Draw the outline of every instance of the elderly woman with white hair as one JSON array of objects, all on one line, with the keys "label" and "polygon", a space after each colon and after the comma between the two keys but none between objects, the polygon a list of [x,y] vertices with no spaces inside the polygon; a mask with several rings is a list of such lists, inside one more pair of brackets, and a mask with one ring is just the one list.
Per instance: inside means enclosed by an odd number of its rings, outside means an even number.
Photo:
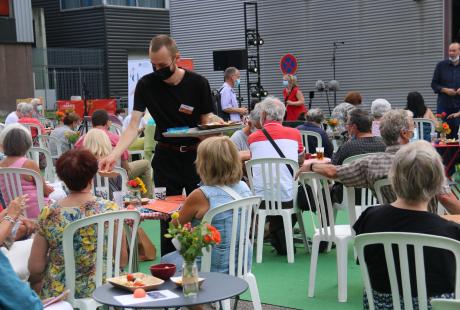
[{"label": "elderly woman with white hair", "polygon": [[[389,174],[391,186],[397,197],[396,201],[391,204],[366,209],[355,223],[353,227],[357,235],[366,233],[387,232],[403,232],[427,234],[445,237],[460,240],[460,225],[442,218],[436,214],[428,212],[428,203],[440,191],[444,181],[444,169],[440,156],[432,146],[427,141],[418,141],[403,146],[395,155]],[[427,291],[428,298],[454,298],[455,282],[455,260],[449,252],[433,249],[426,249],[424,253]],[[374,304],[379,305],[378,309],[393,309],[391,289],[386,268],[385,256],[381,246],[369,246],[365,251],[365,256],[373,291]],[[412,294],[416,296],[417,292],[414,288],[416,281],[415,274],[410,274],[412,286]],[[368,309],[367,296],[364,296],[364,309]]]},{"label": "elderly woman with white hair", "polygon": [[[322,124],[324,120],[323,112],[320,109],[316,108],[308,111],[306,115],[306,120],[305,124],[298,126],[297,129],[303,131],[310,131],[315,132],[321,135],[322,141],[322,145],[324,148],[324,155],[330,158],[333,154],[333,146],[327,134],[322,127]],[[318,145],[317,139],[313,137],[309,136],[308,139],[308,148],[310,151],[315,150]]]},{"label": "elderly woman with white hair", "polygon": [[380,121],[383,116],[387,111],[391,110],[391,104],[385,99],[380,98],[375,100],[374,100],[371,105],[371,113],[374,119],[372,123],[372,134],[375,136],[381,136],[380,131]]},{"label": "elderly woman with white hair", "polygon": [[37,129],[33,128],[31,129],[32,139],[36,139],[34,138],[39,134],[45,134],[46,130],[39,120],[33,116],[34,114],[34,105],[29,103],[26,104],[21,106],[19,111],[21,116],[18,122],[18,123],[23,124],[32,124],[37,126],[40,128],[40,132],[38,134]]}]

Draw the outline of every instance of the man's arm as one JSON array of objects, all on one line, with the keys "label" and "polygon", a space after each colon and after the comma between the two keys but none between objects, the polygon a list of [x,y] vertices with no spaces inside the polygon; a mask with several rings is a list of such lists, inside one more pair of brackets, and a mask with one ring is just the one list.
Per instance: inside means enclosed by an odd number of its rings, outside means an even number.
[{"label": "man's arm", "polygon": [[436,196],[440,203],[448,210],[450,214],[460,214],[460,202],[451,191],[450,193],[445,193],[439,194]]},{"label": "man's arm", "polygon": [[120,158],[122,154],[132,143],[136,138],[138,134],[138,129],[141,117],[142,117],[142,112],[133,110],[131,115],[131,119],[126,130],[122,134],[118,143],[110,155],[101,160],[99,166],[101,171],[111,171],[114,166],[116,161]]},{"label": "man's arm", "polygon": [[337,178],[337,168],[335,165],[319,163],[314,159],[310,160],[308,160],[308,164],[301,166],[299,170],[299,174],[303,172],[314,172],[329,178],[333,179]]}]

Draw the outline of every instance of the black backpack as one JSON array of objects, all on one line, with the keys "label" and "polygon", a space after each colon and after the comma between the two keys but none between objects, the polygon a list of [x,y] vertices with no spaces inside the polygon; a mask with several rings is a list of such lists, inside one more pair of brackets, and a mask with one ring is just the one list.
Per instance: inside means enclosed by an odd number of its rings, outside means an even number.
[{"label": "black backpack", "polygon": [[213,102],[214,114],[218,115],[221,118],[225,121],[229,121],[230,119],[230,115],[222,110],[221,101],[221,92],[223,88],[222,86],[219,90],[213,90],[212,93]]}]

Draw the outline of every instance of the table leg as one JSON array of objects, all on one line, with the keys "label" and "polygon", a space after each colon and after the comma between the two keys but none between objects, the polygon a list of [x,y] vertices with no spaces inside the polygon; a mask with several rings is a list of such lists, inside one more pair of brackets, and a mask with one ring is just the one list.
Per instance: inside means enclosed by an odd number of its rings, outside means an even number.
[{"label": "table leg", "polygon": [[234,307],[233,305],[233,310],[237,310],[238,300],[239,302],[240,297],[238,294],[235,298]]},{"label": "table leg", "polygon": [[[132,271],[130,272],[138,272],[139,270],[138,251],[138,242],[137,233],[136,236],[134,243],[133,252],[128,254],[132,255]],[[131,236],[132,232],[132,227],[126,223],[124,224],[126,233],[127,236]],[[130,238],[128,238],[128,247],[130,246],[129,241],[130,243]]]}]

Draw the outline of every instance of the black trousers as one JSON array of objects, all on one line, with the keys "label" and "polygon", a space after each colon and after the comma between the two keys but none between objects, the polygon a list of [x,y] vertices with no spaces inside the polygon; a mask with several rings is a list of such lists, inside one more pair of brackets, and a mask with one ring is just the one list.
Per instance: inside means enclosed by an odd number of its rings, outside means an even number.
[{"label": "black trousers", "polygon": [[[194,161],[196,160],[196,151],[185,152],[181,152],[162,147],[157,144],[152,162],[152,166],[154,174],[154,182],[156,187],[166,187],[166,195],[181,195],[184,187],[188,195],[199,186],[200,179],[196,172]],[[170,239],[165,238],[164,236],[167,232],[169,221],[165,221],[161,220],[161,256],[176,251]]]}]

